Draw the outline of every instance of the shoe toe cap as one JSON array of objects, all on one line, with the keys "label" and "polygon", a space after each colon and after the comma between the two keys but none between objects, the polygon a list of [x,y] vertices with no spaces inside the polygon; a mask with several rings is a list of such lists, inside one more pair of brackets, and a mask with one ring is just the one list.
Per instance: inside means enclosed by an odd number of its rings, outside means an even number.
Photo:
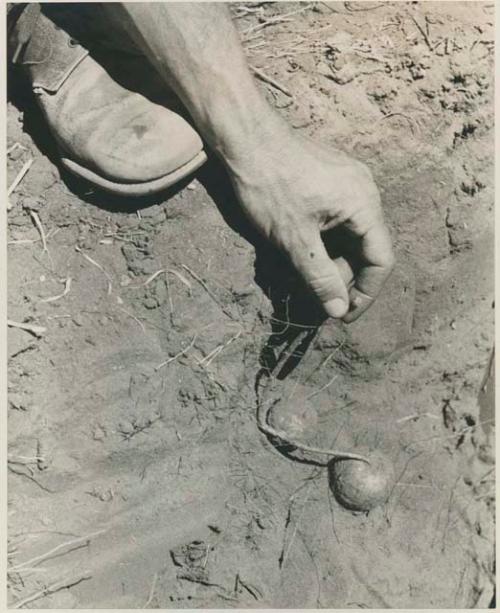
[{"label": "shoe toe cap", "polygon": [[203,143],[199,135],[182,117],[162,107],[158,107],[131,117],[124,115],[118,126],[109,135],[95,135],[92,149],[92,159],[95,170],[112,180],[122,182],[143,182],[153,180],[173,172],[189,162],[203,149]]}]

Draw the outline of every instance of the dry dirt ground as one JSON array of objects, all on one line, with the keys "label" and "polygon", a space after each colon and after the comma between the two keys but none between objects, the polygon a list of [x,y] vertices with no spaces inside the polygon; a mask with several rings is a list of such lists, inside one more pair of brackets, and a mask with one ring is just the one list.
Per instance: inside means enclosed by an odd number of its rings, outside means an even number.
[{"label": "dry dirt ground", "polygon": [[479,410],[478,394],[493,343],[493,2],[345,3],[258,4],[232,5],[251,64],[276,83],[260,83],[273,105],[299,130],[365,161],[376,175],[399,261],[382,298],[360,321],[347,327],[330,321],[315,329],[273,385],[275,420],[299,433],[305,442],[361,452],[382,451],[393,463],[397,480],[386,503],[368,514],[355,514],[336,504],[325,468],[293,460],[298,454],[274,447],[255,427],[255,379],[303,327],[320,323],[316,311],[286,264],[260,241],[242,219],[221,170],[212,162],[179,190],[150,202],[118,201],[73,180],[58,170],[50,139],[24,87],[12,77],[8,115],[8,179],[12,182],[26,161],[34,162],[10,198],[8,218],[9,319],[44,327],[39,337],[17,328],[9,328],[9,603],[38,608],[328,607],[363,608],[489,607],[494,591],[494,469],[491,441],[483,432],[492,418]]}]

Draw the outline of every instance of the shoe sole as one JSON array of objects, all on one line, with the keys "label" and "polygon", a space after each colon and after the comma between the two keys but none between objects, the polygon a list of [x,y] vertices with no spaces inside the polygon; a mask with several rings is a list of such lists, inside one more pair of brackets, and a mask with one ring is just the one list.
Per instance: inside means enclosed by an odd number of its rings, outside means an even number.
[{"label": "shoe sole", "polygon": [[171,172],[159,178],[145,182],[129,183],[122,183],[114,182],[101,176],[71,160],[62,156],[61,161],[62,165],[73,174],[91,183],[99,188],[117,195],[132,196],[143,196],[162,191],[172,186],[192,173],[205,163],[207,156],[203,149],[197,155],[188,162]]}]

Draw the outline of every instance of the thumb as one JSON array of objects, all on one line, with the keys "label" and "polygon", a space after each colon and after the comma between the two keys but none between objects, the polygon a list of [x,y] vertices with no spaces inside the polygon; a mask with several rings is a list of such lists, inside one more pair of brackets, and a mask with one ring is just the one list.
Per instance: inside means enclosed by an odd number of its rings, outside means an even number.
[{"label": "thumb", "polygon": [[312,231],[301,237],[300,244],[294,244],[288,250],[291,261],[303,279],[317,297],[330,317],[341,318],[348,312],[349,304],[348,289],[340,269],[328,254],[318,231]]}]

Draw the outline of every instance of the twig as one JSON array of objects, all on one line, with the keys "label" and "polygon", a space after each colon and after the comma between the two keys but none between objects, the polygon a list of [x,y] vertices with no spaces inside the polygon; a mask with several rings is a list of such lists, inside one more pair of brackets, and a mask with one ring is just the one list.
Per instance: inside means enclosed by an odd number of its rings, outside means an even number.
[{"label": "twig", "polygon": [[434,45],[432,45],[430,41],[426,32],[418,22],[413,15],[409,15],[412,20],[418,29],[424,39],[424,40],[430,51],[434,51]]},{"label": "twig", "polygon": [[170,363],[174,361],[180,357],[188,352],[193,346],[197,338],[197,335],[195,335],[192,340],[190,344],[184,349],[178,353],[174,356],[168,359],[157,366],[155,367],[155,371],[159,370]]},{"label": "twig", "polygon": [[310,330],[302,330],[297,334],[295,339],[289,344],[288,348],[284,349],[282,353],[276,363],[269,375],[273,380],[277,377],[284,365],[288,360],[291,356],[295,355],[297,350],[311,332]]},{"label": "twig", "polygon": [[[26,464],[35,464],[39,461],[45,461],[45,458],[38,456],[24,456],[20,455],[8,454],[8,460],[15,463]],[[21,460],[25,460],[24,462]]]},{"label": "twig", "polygon": [[[277,439],[292,447],[303,451],[325,455],[340,459],[349,459],[361,461],[370,464],[369,460],[364,456],[355,453],[339,451],[331,449],[324,449],[305,445],[290,438],[288,434],[282,430],[278,430],[268,423],[268,414],[273,405],[266,404],[262,398],[257,398],[257,424],[259,429],[269,437]],[[288,349],[283,351],[278,361],[269,375],[268,380],[274,379],[287,361],[304,341],[311,332],[303,330],[299,332],[293,342],[289,345]]]},{"label": "twig", "polygon": [[384,5],[384,1],[379,3],[374,6],[370,6],[363,8],[355,8],[351,6],[351,2],[345,1],[344,5],[347,11],[352,12],[360,12],[372,10],[380,8]]},{"label": "twig", "polygon": [[167,269],[167,272],[172,274],[178,278],[183,284],[187,286],[190,291],[191,291],[192,287],[190,282],[183,275],[177,271],[173,269]]},{"label": "twig", "polygon": [[159,415],[154,418],[148,418],[145,423],[139,426],[135,419],[132,423],[132,430],[128,431],[121,429],[119,431],[125,441],[128,441],[138,434],[147,430],[152,426],[158,421],[161,420],[161,415]]},{"label": "twig", "polygon": [[100,531],[81,537],[64,542],[55,547],[49,551],[34,558],[9,569],[8,568],[9,572],[16,572],[27,566],[37,564],[50,558],[57,552],[64,548],[83,543],[89,544],[91,538],[99,535],[104,533],[106,530],[100,530]]},{"label": "twig", "polygon": [[390,609],[394,608],[392,604],[386,601],[381,594],[366,581],[359,571],[357,566],[355,566],[354,562],[351,562],[350,566],[356,578],[365,588],[371,596],[377,598],[382,604],[381,608],[385,608]]},{"label": "twig", "polygon": [[269,26],[292,21],[293,20],[283,17],[272,17],[264,22],[250,27],[246,30],[241,33],[245,37],[256,32],[261,30]]},{"label": "twig", "polygon": [[[304,548],[309,557],[313,567],[316,579],[317,587],[316,604],[316,608],[322,608],[321,603],[321,595],[322,595],[320,574],[317,563],[314,557],[313,553],[310,549],[309,544],[309,539],[306,539],[302,533],[299,530],[297,533]],[[318,524],[315,531],[314,538],[316,537],[321,528],[322,527]]]},{"label": "twig", "polygon": [[198,276],[195,272],[186,265],[182,263],[182,267],[186,269],[191,276],[201,285],[212,299],[219,307],[223,312],[224,314],[234,321],[234,317],[219,301],[217,297],[208,286],[205,281]]},{"label": "twig", "polygon": [[219,345],[200,361],[198,365],[209,366],[212,361],[226,348],[233,342],[239,338],[243,332],[243,329],[241,329],[224,344]]},{"label": "twig", "polygon": [[62,298],[67,295],[70,291],[71,287],[71,281],[72,281],[71,277],[68,277],[65,281],[65,286],[64,291],[60,294],[46,298],[41,300],[41,302],[54,302]]},{"label": "twig", "polygon": [[327,383],[318,390],[316,390],[309,395],[307,396],[306,400],[308,400],[313,397],[319,394],[330,387],[338,378],[340,376],[336,373]]},{"label": "twig", "polygon": [[33,325],[29,324],[16,322],[12,320],[8,319],[7,322],[8,327],[18,328],[26,331],[32,334],[38,338],[41,338],[44,333],[46,332],[46,328],[42,326]]},{"label": "twig", "polygon": [[27,150],[27,148],[23,146],[18,142],[15,143],[7,149],[6,154],[7,155],[8,155],[17,149]]},{"label": "twig", "polygon": [[402,481],[395,484],[396,487],[407,487],[405,488],[411,487],[415,488],[432,489],[437,489],[437,486],[433,484],[431,485],[419,484],[403,482]]},{"label": "twig", "polygon": [[[253,45],[246,45],[245,48],[246,51],[252,51],[259,48],[267,45],[266,41],[262,41],[258,42]],[[270,56],[265,56],[268,57]]]},{"label": "twig", "polygon": [[238,594],[238,587],[241,585],[257,602],[262,595],[258,589],[254,586],[247,584],[241,577],[238,572],[235,579],[235,585],[234,592]]},{"label": "twig", "polygon": [[[394,482],[386,498],[386,506],[387,506],[385,514],[385,518],[389,523],[389,514],[388,516],[389,511],[388,504],[398,484],[402,478],[405,474],[411,462],[419,457],[424,452],[417,452],[408,458],[405,463],[403,468],[400,472],[397,478]],[[393,508],[397,507],[395,504]]]},{"label": "twig", "polygon": [[456,479],[453,486],[450,490],[450,492],[447,513],[447,518],[442,537],[442,546],[441,551],[444,553],[446,546],[446,538],[448,533],[448,529],[450,522],[452,502],[453,500],[456,488],[461,478],[460,474]]},{"label": "twig", "polygon": [[427,412],[423,413],[415,413],[401,418],[395,421],[397,422],[394,423],[403,423],[407,421],[409,421],[413,419],[417,419],[421,417],[428,417],[434,419],[440,419],[437,415]]},{"label": "twig", "polygon": [[233,601],[233,602],[238,599],[229,595],[225,587],[219,584],[211,582],[201,577],[191,574],[181,572],[177,574],[177,579],[183,580],[208,587],[213,587],[220,591],[218,592],[218,596],[226,600]]},{"label": "twig", "polygon": [[44,596],[54,593],[63,589],[68,589],[82,582],[83,581],[91,579],[92,575],[90,573],[76,579],[71,579],[57,582],[24,599],[13,604],[11,608],[20,608],[27,604],[36,600]]},{"label": "twig", "polygon": [[28,474],[19,470],[15,470],[12,465],[18,463],[14,461],[8,461],[8,469],[15,474],[22,476],[28,479],[36,484],[39,488],[48,493],[55,493],[55,490],[49,488],[45,486],[41,483],[33,476],[33,472],[31,468],[26,464],[21,463],[21,465],[26,466],[31,473],[32,474]]},{"label": "twig", "polygon": [[414,444],[425,443],[431,441],[452,439],[458,437],[467,432],[474,430],[478,426],[482,424],[494,422],[495,418],[494,417],[479,421],[474,425],[465,427],[449,435],[434,435],[427,438],[422,439],[418,439],[405,446],[407,448]]},{"label": "twig", "polygon": [[50,569],[46,568],[28,568],[30,567],[23,569],[23,579],[29,573],[37,573],[35,572],[41,573],[45,573]]},{"label": "twig", "polygon": [[[22,239],[12,240],[7,242],[7,246],[8,245],[33,244],[41,241],[41,237],[40,237],[36,239]],[[59,228],[55,228],[48,231],[45,237],[47,241],[50,237],[51,237],[55,235],[60,229]]]},{"label": "twig", "polygon": [[330,6],[329,2],[323,1],[319,3],[321,4],[331,11],[331,12],[340,14],[344,14],[344,13]]},{"label": "twig", "polygon": [[167,275],[165,279],[168,298],[169,310],[171,324],[173,321],[173,317],[174,307],[170,289],[170,285],[169,280]]},{"label": "twig", "polygon": [[301,520],[304,513],[307,502],[310,494],[310,489],[313,482],[309,482],[306,493],[304,499],[301,511],[297,520],[298,521],[294,521],[294,529],[291,536],[287,549],[285,550],[281,559],[280,568],[284,565],[287,559],[292,546],[296,535],[298,530],[300,520]]},{"label": "twig", "polygon": [[18,186],[27,173],[33,163],[34,159],[32,158],[24,164],[12,183],[8,189],[7,194],[7,198],[11,195]]},{"label": "twig", "polygon": [[153,598],[157,580],[158,579],[158,575],[159,574],[155,573],[153,579],[148,598],[143,608],[147,608],[151,602]]},{"label": "twig", "polygon": [[280,23],[292,21],[288,17],[299,14],[311,8],[310,4],[306,5],[306,6],[294,11],[285,14],[272,17],[261,23],[250,27],[246,30],[242,32],[242,35],[245,36],[272,25],[275,25]]},{"label": "twig", "polygon": [[119,307],[117,308],[138,323],[141,328],[142,328],[143,332],[146,332],[146,329],[143,323],[134,315],[125,309],[121,307]]},{"label": "twig", "polygon": [[37,212],[30,210],[29,212],[32,219],[40,234],[44,252],[48,252],[48,248],[47,247],[45,231],[44,230]]},{"label": "twig", "polygon": [[166,272],[166,269],[160,269],[151,275],[143,284],[145,286],[149,285],[151,282],[161,274]]},{"label": "twig", "polygon": [[271,77],[269,76],[261,70],[252,65],[249,65],[250,70],[261,80],[266,83],[272,86],[288,96],[293,98],[293,95],[287,88]]},{"label": "twig", "polygon": [[12,538],[18,538],[20,537],[23,542],[26,536],[32,537],[33,535],[50,534],[58,534],[64,536],[70,536],[77,537],[78,535],[74,533],[65,531],[53,530],[48,529],[46,530],[40,530],[26,531],[15,534],[12,535]]},{"label": "twig", "polygon": [[82,251],[78,246],[75,246],[75,250],[80,253],[83,257],[93,265],[100,269],[104,274],[106,277],[108,281],[108,294],[109,296],[112,292],[112,279],[105,269],[104,269],[102,265],[97,262],[89,256]]},{"label": "twig", "polygon": [[[338,345],[323,361],[316,370],[310,373],[306,378],[303,383],[303,385],[306,385],[314,375],[322,371],[326,366],[345,345],[345,341],[341,341]],[[349,402],[346,406],[349,406]]]},{"label": "twig", "polygon": [[19,239],[17,240],[8,241],[6,245],[11,245],[28,244],[32,244],[41,240],[42,239]]},{"label": "twig", "polygon": [[289,327],[307,330],[310,331],[315,330],[319,327],[316,325],[307,325],[299,324],[289,321],[282,320],[272,316],[267,319],[272,322],[281,323],[286,325],[287,326],[285,330],[286,331]]},{"label": "twig", "polygon": [[145,286],[149,285],[153,280],[163,273],[170,273],[177,277],[177,278],[191,290],[193,288],[189,282],[182,274],[177,271],[173,269],[160,269],[149,277],[143,284]]}]

